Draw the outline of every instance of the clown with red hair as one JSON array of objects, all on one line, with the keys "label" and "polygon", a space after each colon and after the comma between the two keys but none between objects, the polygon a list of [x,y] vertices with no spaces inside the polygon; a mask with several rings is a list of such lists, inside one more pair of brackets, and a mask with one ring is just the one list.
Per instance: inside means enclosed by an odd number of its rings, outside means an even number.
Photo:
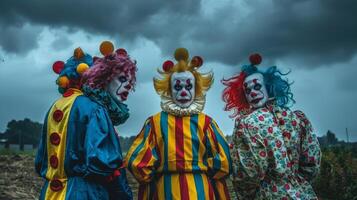
[{"label": "clown with red hair", "polygon": [[310,122],[302,111],[293,111],[288,108],[295,103],[288,80],[283,77],[289,73],[284,74],[274,66],[268,68],[264,72],[257,67],[262,61],[260,54],[252,54],[250,58],[250,64],[242,66],[241,73],[221,82],[226,86],[223,92],[222,98],[226,104],[225,111],[233,111],[231,117],[235,119],[235,123],[231,153],[233,162],[233,181],[235,190],[239,199],[318,199],[311,185],[313,180],[319,172],[321,153],[318,141]]}]

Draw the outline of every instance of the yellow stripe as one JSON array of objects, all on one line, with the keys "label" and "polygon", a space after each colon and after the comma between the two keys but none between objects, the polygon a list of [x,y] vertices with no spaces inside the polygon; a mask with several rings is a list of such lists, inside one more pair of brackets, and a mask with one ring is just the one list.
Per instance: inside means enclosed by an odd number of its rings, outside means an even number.
[{"label": "yellow stripe", "polygon": [[[76,98],[83,93],[79,90],[72,90],[75,92],[71,96],[67,97],[63,97],[58,100],[52,107],[50,112],[48,116],[47,131],[47,149],[48,163],[46,176],[47,180],[52,180],[55,178],[60,180],[63,184],[63,189],[57,192],[52,191],[50,188],[50,183],[46,191],[45,200],[53,199],[60,200],[64,200],[66,195],[67,183],[67,177],[64,170],[64,165],[66,145],[66,139],[68,123],[70,112],[73,104]],[[50,136],[52,132],[56,132],[61,136],[60,144],[57,146],[51,144],[49,135]],[[60,122],[56,122],[53,117],[53,112],[60,109],[63,113],[63,117]],[[55,169],[51,167],[49,159],[52,155],[56,155],[58,159],[58,167]]]},{"label": "yellow stripe", "polygon": [[204,190],[205,199],[209,199],[209,184],[208,179],[206,175],[207,174],[200,174],[202,178],[203,182]]},{"label": "yellow stripe", "polygon": [[[205,123],[205,115],[203,114],[199,114],[198,117],[198,127],[199,125],[198,131],[198,135],[200,142],[199,149],[198,154],[199,152],[198,158],[200,159],[204,158],[204,154],[206,150],[205,145],[203,144],[205,133],[203,131],[203,127]],[[199,160],[198,163],[199,168],[203,170],[206,170],[207,168],[203,163],[203,161],[201,160]]]},{"label": "yellow stripe", "polygon": [[[185,174],[188,185],[189,190],[189,194],[190,200],[196,200],[197,198],[197,192],[195,183],[194,178],[194,174],[190,173],[192,174]],[[201,193],[200,195],[202,195]]]},{"label": "yellow stripe", "polygon": [[168,136],[167,134],[168,140],[168,169],[171,171],[176,171],[176,152],[175,127],[175,117],[172,115],[168,114]]},{"label": "yellow stripe", "polygon": [[165,159],[164,151],[164,147],[162,135],[161,128],[161,111],[160,113],[153,116],[153,120],[156,136],[157,142],[158,142],[157,146],[158,148],[158,152],[160,152],[160,156],[161,162],[159,168],[158,166],[158,171],[162,171],[163,169],[163,162]]},{"label": "yellow stripe", "polygon": [[171,177],[171,183],[172,199],[176,200],[177,199],[181,199],[181,188],[179,187],[180,185],[179,174],[172,174]]},{"label": "yellow stripe", "polygon": [[188,162],[193,160],[192,143],[192,137],[190,127],[190,122],[191,118],[189,117],[183,117],[183,122],[184,140],[184,153],[185,165],[185,169],[192,169],[192,162]]}]

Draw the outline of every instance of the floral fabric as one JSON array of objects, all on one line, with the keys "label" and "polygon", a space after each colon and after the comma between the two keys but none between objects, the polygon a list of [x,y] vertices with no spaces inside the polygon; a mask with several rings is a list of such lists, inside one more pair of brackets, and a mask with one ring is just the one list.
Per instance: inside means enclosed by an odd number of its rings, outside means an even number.
[{"label": "floral fabric", "polygon": [[317,199],[316,195],[311,186],[311,182],[318,173],[320,165],[321,152],[317,138],[313,131],[311,124],[302,111],[294,111],[271,104],[263,108],[258,109],[247,115],[236,120],[235,129],[233,135],[233,143],[232,154],[234,174],[233,181],[237,195],[241,199]]}]

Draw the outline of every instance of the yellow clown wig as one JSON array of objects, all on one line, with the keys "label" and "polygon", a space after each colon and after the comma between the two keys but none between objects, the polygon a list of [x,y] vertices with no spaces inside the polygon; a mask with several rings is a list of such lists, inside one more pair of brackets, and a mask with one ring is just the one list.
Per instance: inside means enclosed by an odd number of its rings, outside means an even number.
[{"label": "yellow clown wig", "polygon": [[154,85],[156,92],[160,95],[171,96],[171,77],[173,73],[177,72],[181,72],[188,71],[192,73],[195,78],[195,98],[199,98],[204,97],[206,92],[211,86],[213,82],[213,72],[203,73],[197,72],[198,68],[202,66],[203,62],[202,58],[199,56],[194,56],[189,62],[189,54],[187,49],[183,48],[179,48],[175,50],[174,56],[177,62],[175,65],[171,60],[168,60],[163,63],[162,70],[158,68],[158,73],[163,77],[159,78],[154,78]]}]

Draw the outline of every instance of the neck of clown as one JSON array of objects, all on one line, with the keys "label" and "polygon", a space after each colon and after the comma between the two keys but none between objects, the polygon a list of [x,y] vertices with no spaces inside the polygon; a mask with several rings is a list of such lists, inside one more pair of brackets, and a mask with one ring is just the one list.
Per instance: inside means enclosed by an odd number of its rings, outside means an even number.
[{"label": "neck of clown", "polygon": [[171,97],[163,95],[161,97],[161,106],[162,110],[166,112],[175,116],[183,117],[184,116],[189,116],[195,114],[201,113],[203,111],[205,103],[205,96],[200,97],[196,97],[190,105],[186,107],[182,107],[173,101],[172,97]]}]

